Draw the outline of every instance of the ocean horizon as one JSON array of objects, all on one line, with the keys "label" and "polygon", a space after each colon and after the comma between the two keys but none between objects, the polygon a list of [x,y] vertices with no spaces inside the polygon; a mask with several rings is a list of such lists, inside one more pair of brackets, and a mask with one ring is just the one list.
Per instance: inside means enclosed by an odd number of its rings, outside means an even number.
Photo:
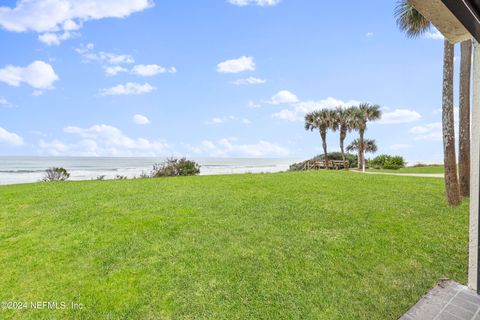
[{"label": "ocean horizon", "polygon": [[[0,156],[0,185],[40,182],[43,177],[46,169],[53,167],[64,167],[71,175],[69,180],[92,180],[102,176],[106,179],[113,179],[117,176],[124,176],[128,178],[138,177],[144,173],[151,173],[154,164],[163,162],[168,157],[62,157],[40,156]],[[290,165],[303,160],[298,158],[191,158],[201,166],[201,175],[239,174],[246,173],[269,173],[287,171]]]},{"label": "ocean horizon", "polygon": [[[168,157],[106,157],[46,156],[0,156],[0,185],[40,182],[43,177],[46,169],[53,167],[64,167],[71,175],[69,180],[92,180],[102,176],[106,179],[114,179],[118,176],[123,176],[129,178],[139,177],[144,173],[149,174],[152,170],[154,164],[163,162]],[[271,173],[287,171],[291,164],[304,161],[304,158],[191,158],[201,166],[200,175],[212,175],[254,173]],[[430,164],[441,164],[442,161],[408,161],[409,166],[419,163]]]}]

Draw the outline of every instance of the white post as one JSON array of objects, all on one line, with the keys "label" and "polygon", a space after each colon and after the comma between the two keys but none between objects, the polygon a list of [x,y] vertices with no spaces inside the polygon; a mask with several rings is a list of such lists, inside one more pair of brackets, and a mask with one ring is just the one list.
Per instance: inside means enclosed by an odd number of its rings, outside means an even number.
[{"label": "white post", "polygon": [[473,70],[472,93],[471,131],[471,154],[470,199],[469,255],[468,285],[472,290],[477,290],[478,278],[478,258],[479,245],[478,241],[479,211],[479,203],[480,191],[479,187],[480,179],[480,44],[475,40],[473,40]]}]

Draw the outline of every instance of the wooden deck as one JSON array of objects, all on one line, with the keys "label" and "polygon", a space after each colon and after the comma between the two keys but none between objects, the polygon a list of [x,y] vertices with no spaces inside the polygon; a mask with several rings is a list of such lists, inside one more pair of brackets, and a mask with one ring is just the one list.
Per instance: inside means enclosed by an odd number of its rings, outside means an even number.
[{"label": "wooden deck", "polygon": [[310,170],[331,169],[337,170],[344,169],[349,169],[349,163],[348,161],[336,160],[329,160],[327,164],[324,160],[316,161],[308,160],[310,161],[305,161],[303,164],[303,170]]}]

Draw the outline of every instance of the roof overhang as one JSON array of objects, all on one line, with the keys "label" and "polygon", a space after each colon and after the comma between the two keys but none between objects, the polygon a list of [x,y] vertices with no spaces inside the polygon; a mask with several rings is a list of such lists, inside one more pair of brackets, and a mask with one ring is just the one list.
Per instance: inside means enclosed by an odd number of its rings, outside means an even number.
[{"label": "roof overhang", "polygon": [[443,34],[447,40],[453,43],[459,42],[473,38],[480,42],[480,0],[410,0],[411,4]]}]

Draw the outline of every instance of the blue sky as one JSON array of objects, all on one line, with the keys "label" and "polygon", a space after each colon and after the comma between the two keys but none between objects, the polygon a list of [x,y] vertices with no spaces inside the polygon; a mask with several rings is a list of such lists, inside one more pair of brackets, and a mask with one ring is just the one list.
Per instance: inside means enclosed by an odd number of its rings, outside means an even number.
[{"label": "blue sky", "polygon": [[[321,152],[319,133],[305,132],[302,120],[305,111],[364,102],[379,104],[385,113],[383,121],[370,125],[367,136],[377,141],[381,153],[400,154],[411,160],[442,160],[442,150],[440,121],[443,43],[435,30],[421,39],[411,40],[398,31],[393,16],[394,1],[371,0],[346,2],[303,0],[206,0],[202,1],[132,0],[86,0],[81,3],[71,0],[2,0],[0,15],[0,155],[153,156],[184,155],[194,157],[284,157],[306,158]],[[338,133],[329,133],[328,144],[331,151],[338,150]],[[352,132],[347,141],[357,136]]]}]

